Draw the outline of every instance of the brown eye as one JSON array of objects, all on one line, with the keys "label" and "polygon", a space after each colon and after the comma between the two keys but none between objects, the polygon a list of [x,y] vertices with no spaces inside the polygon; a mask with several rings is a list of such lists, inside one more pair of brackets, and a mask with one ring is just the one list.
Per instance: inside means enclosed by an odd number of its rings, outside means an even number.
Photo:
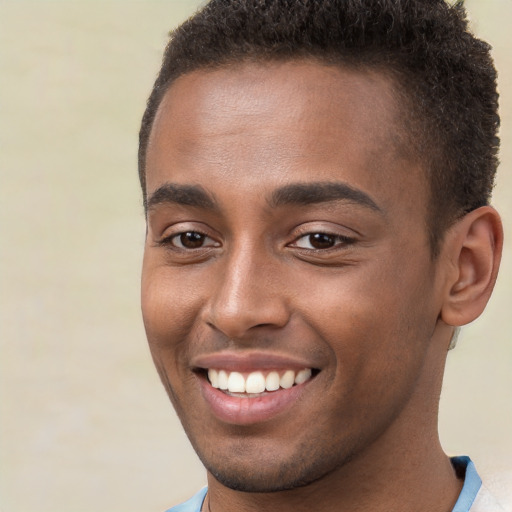
[{"label": "brown eye", "polygon": [[170,249],[175,249],[192,251],[194,250],[220,247],[221,245],[219,242],[205,234],[198,231],[186,231],[178,232],[169,236],[158,242],[158,245],[162,247],[166,247]]},{"label": "brown eye", "polygon": [[206,238],[206,236],[200,233],[191,231],[189,232],[185,232],[175,237],[175,244],[179,247],[190,249],[194,249],[202,247]]},{"label": "brown eye", "polygon": [[315,233],[309,235],[309,243],[313,248],[318,249],[326,249],[330,248],[334,246],[336,242],[336,237],[328,234],[322,233]]},{"label": "brown eye", "polygon": [[326,250],[336,248],[342,248],[353,244],[356,240],[345,236],[319,232],[314,232],[312,233],[306,234],[300,237],[291,245],[302,249],[317,250]]}]

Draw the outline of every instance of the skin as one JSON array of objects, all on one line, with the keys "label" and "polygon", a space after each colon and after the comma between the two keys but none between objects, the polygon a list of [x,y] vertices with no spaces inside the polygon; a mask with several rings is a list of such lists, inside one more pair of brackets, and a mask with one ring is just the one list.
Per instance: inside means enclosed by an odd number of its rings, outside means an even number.
[{"label": "skin", "polygon": [[[251,510],[383,510],[449,511],[462,487],[441,447],[437,432],[437,410],[447,348],[454,325],[463,325],[481,312],[494,285],[501,244],[499,218],[491,208],[483,208],[456,223],[446,235],[438,259],[432,260],[426,226],[429,203],[425,170],[397,144],[401,117],[391,81],[381,74],[330,67],[308,61],[267,64],[242,64],[212,71],[198,70],[181,77],[168,90],[156,117],[147,152],[147,230],[142,279],[142,311],[154,363],[192,443],[208,471],[209,504],[212,511]],[[200,390],[204,374],[197,372],[197,360],[217,353],[253,355],[263,353],[298,358],[319,371],[295,403],[266,421],[239,425],[216,418]]]}]

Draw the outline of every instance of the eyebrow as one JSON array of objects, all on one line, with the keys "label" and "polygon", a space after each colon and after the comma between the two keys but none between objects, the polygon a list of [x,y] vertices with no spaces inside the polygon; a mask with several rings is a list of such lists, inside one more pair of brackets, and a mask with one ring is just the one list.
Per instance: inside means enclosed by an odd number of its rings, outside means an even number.
[{"label": "eyebrow", "polygon": [[274,191],[271,196],[269,203],[274,208],[283,205],[308,205],[339,200],[344,200],[355,203],[381,213],[384,212],[369,195],[362,191],[342,182],[317,182],[315,183],[301,183],[289,184]]},{"label": "eyebrow", "polygon": [[144,202],[144,206],[146,211],[150,210],[160,204],[175,204],[187,206],[191,206],[205,209],[214,210],[218,209],[217,203],[210,194],[205,191],[204,188],[198,185],[185,185],[169,183],[165,183],[155,190]]},{"label": "eyebrow", "polygon": [[[308,205],[339,200],[345,200],[371,209],[378,212],[383,213],[383,211],[369,195],[362,191],[342,182],[315,182],[313,183],[293,183],[279,188],[272,193],[268,201],[272,208],[287,205]],[[144,202],[145,210],[148,211],[160,204],[175,204],[196,207],[211,210],[219,210],[218,205],[214,198],[200,185],[186,185],[170,183],[165,183],[156,189]]]}]

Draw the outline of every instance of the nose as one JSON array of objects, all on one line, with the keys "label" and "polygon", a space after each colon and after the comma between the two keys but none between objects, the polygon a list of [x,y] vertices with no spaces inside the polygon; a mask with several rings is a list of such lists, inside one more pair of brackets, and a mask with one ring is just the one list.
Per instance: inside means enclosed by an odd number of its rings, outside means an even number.
[{"label": "nose", "polygon": [[223,261],[216,279],[216,286],[210,298],[206,315],[206,321],[213,328],[220,331],[229,338],[239,340],[253,335],[255,330],[264,328],[274,330],[284,327],[289,322],[290,310],[282,277],[279,261],[262,250],[255,250],[249,246],[235,251]]}]

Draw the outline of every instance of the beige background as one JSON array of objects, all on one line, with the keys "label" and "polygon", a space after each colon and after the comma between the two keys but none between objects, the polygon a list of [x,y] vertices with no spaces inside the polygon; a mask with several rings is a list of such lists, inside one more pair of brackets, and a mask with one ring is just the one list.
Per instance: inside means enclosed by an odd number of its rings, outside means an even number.
[{"label": "beige background", "polygon": [[[196,1],[10,1],[0,1],[0,204],[1,253],[0,510],[4,512],[112,512],[159,511],[189,496],[204,483],[203,471],[182,432],[149,359],[139,312],[139,272],[143,245],[144,225],[136,172],[137,127],[159,63],[167,31],[196,7]],[[457,349],[450,354],[441,407],[441,432],[444,445],[449,453],[470,453],[484,473],[497,467],[512,468],[512,348],[511,339],[512,255],[508,244],[496,293],[484,317],[465,330]],[[512,0],[475,0],[468,2],[476,31],[494,44],[502,97],[502,164],[494,204],[503,212],[509,241],[512,237],[512,61],[510,24]]]}]

